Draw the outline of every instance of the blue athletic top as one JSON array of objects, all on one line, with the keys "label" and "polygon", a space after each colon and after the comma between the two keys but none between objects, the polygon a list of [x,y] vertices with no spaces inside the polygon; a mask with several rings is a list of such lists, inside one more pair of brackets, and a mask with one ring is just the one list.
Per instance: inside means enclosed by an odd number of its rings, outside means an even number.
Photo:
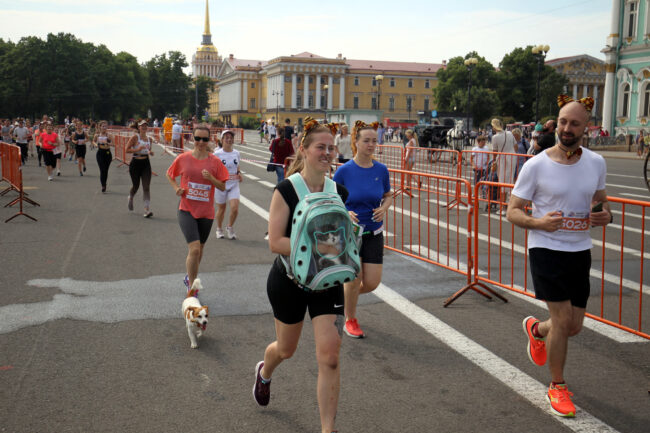
[{"label": "blue athletic top", "polygon": [[346,163],[338,168],[333,178],[334,181],[346,187],[349,193],[345,204],[347,209],[356,213],[359,220],[359,224],[364,226],[364,232],[372,231],[373,232],[382,226],[384,222],[376,222],[372,220],[374,209],[380,206],[384,194],[391,191],[389,173],[387,167],[383,164],[373,160],[373,166],[369,168],[363,168],[356,164],[353,159]]}]

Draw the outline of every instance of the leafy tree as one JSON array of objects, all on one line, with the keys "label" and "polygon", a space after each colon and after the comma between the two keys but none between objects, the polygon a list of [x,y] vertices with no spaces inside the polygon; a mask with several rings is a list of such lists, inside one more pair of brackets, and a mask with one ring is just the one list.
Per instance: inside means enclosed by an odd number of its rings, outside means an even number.
[{"label": "leafy tree", "polygon": [[177,51],[171,51],[166,54],[156,56],[145,64],[149,77],[149,89],[152,99],[151,111],[154,117],[162,117],[167,113],[179,113],[186,105],[190,79],[182,70],[189,65],[188,64],[184,55]]},{"label": "leafy tree", "polygon": [[473,57],[477,58],[478,62],[472,70],[471,79],[471,102],[470,113],[476,125],[480,124],[492,115],[498,107],[499,101],[494,89],[497,83],[497,74],[493,66],[484,58],[480,56],[475,52],[470,52],[464,57],[455,57],[449,60],[446,68],[437,71],[438,84],[433,91],[434,98],[439,111],[453,111],[456,106],[456,111],[467,112],[467,96],[469,72],[464,64],[464,60]]},{"label": "leafy tree", "polygon": [[[188,100],[187,104],[188,112],[193,116],[196,112],[196,105],[198,105],[199,118],[202,118],[205,111],[209,106],[209,92],[214,90],[215,83],[211,78],[204,76],[198,76],[188,94]],[[198,95],[198,102],[195,100]]]}]

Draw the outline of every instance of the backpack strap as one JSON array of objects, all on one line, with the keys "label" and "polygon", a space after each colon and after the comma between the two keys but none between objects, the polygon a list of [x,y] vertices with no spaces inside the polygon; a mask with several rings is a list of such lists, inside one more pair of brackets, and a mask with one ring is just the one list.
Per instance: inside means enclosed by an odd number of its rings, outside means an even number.
[{"label": "backpack strap", "polygon": [[[297,195],[299,200],[302,200],[310,191],[300,173],[295,173],[287,178],[292,184]],[[337,192],[336,182],[335,182],[328,177],[325,177],[325,181],[324,185],[323,192],[336,194]]]}]

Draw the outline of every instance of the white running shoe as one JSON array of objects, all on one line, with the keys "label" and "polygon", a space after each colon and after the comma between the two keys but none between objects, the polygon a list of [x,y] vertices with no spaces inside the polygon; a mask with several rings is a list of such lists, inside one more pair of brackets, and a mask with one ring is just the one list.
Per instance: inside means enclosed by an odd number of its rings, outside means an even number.
[{"label": "white running shoe", "polygon": [[222,229],[221,228],[217,228],[216,231],[216,235],[217,239],[222,239],[224,238],[224,234]]},{"label": "white running shoe", "polygon": [[226,231],[229,239],[234,240],[232,239],[237,239],[236,233],[232,227],[226,227]]},{"label": "white running shoe", "polygon": [[53,181],[53,176],[48,176],[48,181]]}]

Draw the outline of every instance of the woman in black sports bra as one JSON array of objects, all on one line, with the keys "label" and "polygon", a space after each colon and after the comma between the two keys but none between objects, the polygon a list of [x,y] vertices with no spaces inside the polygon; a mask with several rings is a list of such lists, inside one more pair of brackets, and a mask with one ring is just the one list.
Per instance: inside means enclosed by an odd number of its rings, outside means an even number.
[{"label": "woman in black sports bra", "polygon": [[83,176],[83,172],[86,172],[85,156],[87,147],[86,145],[87,135],[83,129],[83,125],[81,121],[77,121],[76,126],[75,132],[71,135],[71,140],[75,147],[75,153],[78,165],[79,173],[80,176]]},{"label": "woman in black sports bra", "polygon": [[102,188],[102,193],[106,192],[106,187],[109,167],[113,158],[110,147],[113,146],[112,141],[107,132],[107,124],[105,120],[99,123],[99,131],[94,136],[93,143],[97,148],[96,158],[100,173],[100,180]]},{"label": "woman in black sports bra", "polygon": [[133,199],[138,190],[140,185],[140,181],[142,181],[143,192],[144,214],[144,218],[150,218],[153,214],[150,209],[150,185],[152,173],[149,157],[154,155],[151,138],[147,136],[148,125],[147,120],[141,120],[132,126],[138,129],[138,134],[132,136],[127,144],[126,153],[132,153],[132,158],[129,165],[129,172],[132,182],[132,186],[128,198],[128,210],[133,211]]}]

